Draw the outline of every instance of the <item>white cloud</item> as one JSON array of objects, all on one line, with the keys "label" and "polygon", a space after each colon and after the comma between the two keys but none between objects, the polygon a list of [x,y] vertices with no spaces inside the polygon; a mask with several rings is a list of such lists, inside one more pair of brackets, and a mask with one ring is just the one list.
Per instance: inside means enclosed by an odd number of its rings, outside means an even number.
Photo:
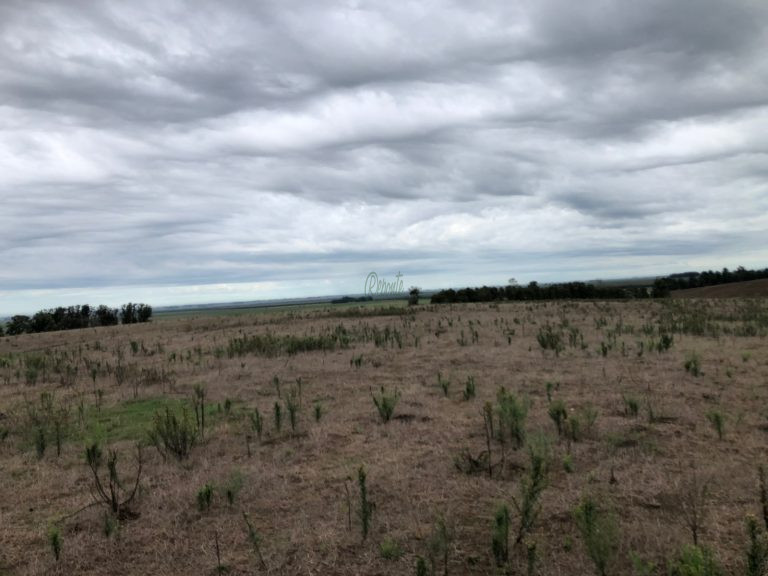
[{"label": "white cloud", "polygon": [[470,5],[444,0],[390,3],[342,1],[318,4],[289,0],[245,4],[229,0],[191,10],[186,3],[8,2],[0,10],[0,315],[74,301],[148,300],[158,303],[354,291],[372,268],[391,275],[402,269],[408,283],[424,287],[503,282],[508,278],[554,280],[739,265],[766,266],[768,114],[768,65],[763,53],[768,29],[768,7],[751,1],[603,2],[570,3],[560,0],[509,3],[486,0]]}]

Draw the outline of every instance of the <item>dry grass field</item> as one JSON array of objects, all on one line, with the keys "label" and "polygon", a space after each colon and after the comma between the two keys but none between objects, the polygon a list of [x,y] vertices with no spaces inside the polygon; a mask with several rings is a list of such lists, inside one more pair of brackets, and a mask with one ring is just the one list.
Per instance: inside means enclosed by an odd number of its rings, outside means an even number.
[{"label": "dry grass field", "polygon": [[768,297],[768,278],[748,281],[729,283],[690,289],[678,290],[672,291],[671,296],[674,298],[735,298],[739,297],[748,298],[757,298]]},{"label": "dry grass field", "polygon": [[[418,557],[424,557],[426,573],[483,574],[668,574],[683,549],[693,544],[692,523],[700,545],[708,548],[727,574],[747,574],[747,515],[754,515],[764,531],[757,467],[768,462],[768,304],[764,299],[509,303],[404,308],[347,307],[217,316],[159,318],[148,324],[0,338],[0,574],[156,575],[227,574],[417,574]],[[100,481],[109,496],[108,454],[117,451],[118,495],[132,493],[140,442],[142,466],[135,498],[115,515],[100,501],[84,447],[96,442],[101,450]],[[149,441],[149,432],[167,408],[198,437],[184,459],[160,451]],[[374,404],[383,390],[398,401],[386,423]],[[199,432],[195,397],[202,391],[206,426]],[[365,469],[366,505],[361,504],[359,468]],[[508,539],[501,510],[506,504],[509,515]],[[369,532],[364,540],[362,520],[370,512]],[[275,405],[280,406],[281,426],[275,424]]]}]

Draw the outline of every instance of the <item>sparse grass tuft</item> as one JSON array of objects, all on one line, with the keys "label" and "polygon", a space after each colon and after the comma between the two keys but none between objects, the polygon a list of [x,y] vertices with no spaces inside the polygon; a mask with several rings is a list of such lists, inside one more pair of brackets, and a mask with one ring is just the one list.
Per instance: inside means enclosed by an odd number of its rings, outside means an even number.
[{"label": "sparse grass tuft", "polygon": [[55,560],[58,562],[60,558],[62,546],[62,540],[60,530],[57,525],[53,525],[48,528],[47,537],[50,548]]},{"label": "sparse grass tuft", "polygon": [[394,539],[386,538],[379,544],[379,549],[381,557],[386,560],[398,560],[403,554],[402,548],[400,546]]},{"label": "sparse grass tuft", "polygon": [[202,512],[209,510],[211,506],[214,489],[210,483],[206,483],[205,485],[198,490],[196,499],[197,503],[198,510]]},{"label": "sparse grass tuft", "polygon": [[719,440],[723,440],[724,434],[725,417],[721,411],[717,410],[712,410],[706,414],[708,420],[716,432]]},{"label": "sparse grass tuft", "polygon": [[685,371],[697,378],[701,373],[700,365],[701,363],[701,358],[697,352],[693,352],[688,354],[684,364]]},{"label": "sparse grass tuft", "polygon": [[444,396],[448,398],[450,386],[450,380],[446,378],[445,379],[439,371],[437,375],[438,386],[442,391]]},{"label": "sparse grass tuft", "polygon": [[622,395],[622,399],[624,406],[624,415],[632,417],[637,417],[639,413],[639,403],[638,399],[632,396]]}]

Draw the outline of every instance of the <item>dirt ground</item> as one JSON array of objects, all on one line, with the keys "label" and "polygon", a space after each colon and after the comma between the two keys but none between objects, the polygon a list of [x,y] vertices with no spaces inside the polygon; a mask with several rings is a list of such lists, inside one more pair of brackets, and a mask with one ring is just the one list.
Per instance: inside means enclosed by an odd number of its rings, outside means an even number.
[{"label": "dirt ground", "polygon": [[[585,496],[591,496],[616,527],[615,550],[608,557],[608,574],[664,574],[683,546],[694,543],[685,512],[695,483],[709,488],[702,499],[699,543],[711,549],[728,574],[745,573],[748,513],[762,520],[757,466],[767,464],[768,416],[768,304],[763,300],[514,303],[422,306],[410,311],[353,307],[160,319],[147,324],[0,338],[0,430],[8,433],[0,443],[0,574],[321,574],[415,574],[417,557],[434,558],[437,574],[526,574],[528,546],[534,546],[536,575],[597,574],[572,513]],[[164,458],[152,445],[143,447],[139,489],[128,516],[117,522],[94,499],[94,479],[84,457],[86,443],[95,440],[118,451],[117,467],[129,492],[135,468],[136,440],[145,444],[154,414],[169,400],[193,413],[194,387],[203,385],[209,423],[187,459]],[[490,439],[492,470],[459,470],[462,452],[482,460],[487,442],[483,413],[486,402],[495,407],[502,385],[527,408],[525,447],[515,448],[496,439]],[[521,545],[514,544],[521,516],[515,505],[530,473],[528,445],[546,452],[546,484],[535,507],[539,512]],[[292,336],[303,341],[344,333],[332,349],[236,353],[235,340],[255,335]],[[506,503],[511,517],[508,563],[498,567],[491,549],[495,512]],[[549,408],[558,401],[581,427],[578,435],[559,435]],[[400,392],[392,420],[383,423],[371,397],[382,389]],[[358,470],[363,466],[371,509],[369,536],[363,541]],[[296,430],[291,430],[286,403],[293,390],[300,403]],[[61,454],[57,456],[51,414],[63,414]],[[210,508],[200,510],[197,493],[207,484],[214,486]],[[258,535],[263,566],[249,538],[243,511]],[[548,325],[559,342],[545,350],[540,343]],[[251,424],[254,408],[264,419],[261,440]],[[49,534],[58,530],[61,549],[56,561]],[[476,398],[463,398],[468,377],[476,382]],[[281,431],[274,429],[275,402],[284,413]],[[41,429],[48,444],[40,457],[35,446]],[[673,337],[669,350],[659,350],[663,334]],[[719,413],[722,439],[715,429]],[[446,395],[438,380],[448,381]]]}]

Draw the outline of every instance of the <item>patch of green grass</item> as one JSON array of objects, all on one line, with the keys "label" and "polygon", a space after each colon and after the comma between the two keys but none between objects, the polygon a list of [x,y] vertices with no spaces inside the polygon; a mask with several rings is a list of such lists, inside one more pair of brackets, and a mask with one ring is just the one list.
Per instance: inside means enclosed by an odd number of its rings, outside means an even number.
[{"label": "patch of green grass", "polygon": [[[141,441],[146,439],[148,430],[152,427],[155,414],[164,411],[166,407],[179,414],[185,408],[192,410],[191,403],[185,399],[161,397],[132,400],[109,406],[102,406],[100,410],[93,406],[86,408],[85,423],[83,429],[73,425],[70,440],[79,441],[84,439],[95,440],[104,440],[110,442],[127,440],[134,441]],[[207,420],[213,424],[224,415],[213,404],[206,405]]]},{"label": "patch of green grass", "polygon": [[381,557],[387,560],[397,560],[404,554],[399,544],[394,540],[389,538],[385,538],[380,544],[380,551]]}]

